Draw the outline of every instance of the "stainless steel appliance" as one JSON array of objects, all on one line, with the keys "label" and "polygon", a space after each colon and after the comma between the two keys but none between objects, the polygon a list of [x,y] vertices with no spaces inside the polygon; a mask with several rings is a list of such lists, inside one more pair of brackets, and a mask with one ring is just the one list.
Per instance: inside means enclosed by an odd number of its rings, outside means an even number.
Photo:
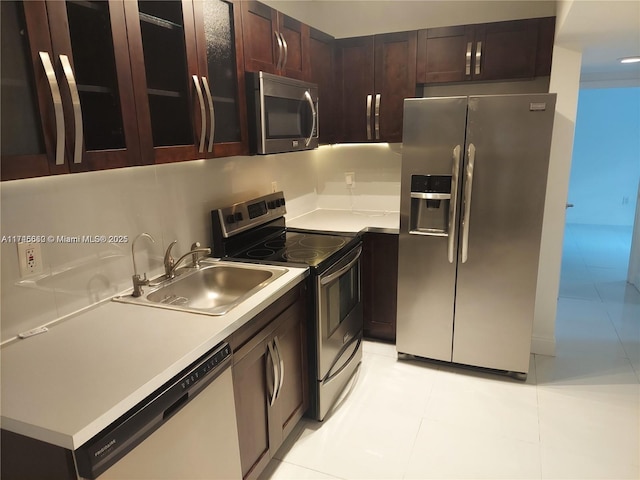
[{"label": "stainless steel appliance", "polygon": [[405,100],[400,216],[397,351],[427,358],[524,374],[528,373],[531,337],[550,146],[555,107],[555,94],[535,94],[411,99]]},{"label": "stainless steel appliance", "polygon": [[295,151],[312,149],[318,147],[318,88],[315,84],[261,72],[247,72],[247,87],[248,117],[250,132],[250,148],[253,153],[264,154]]},{"label": "stainless steel appliance", "polygon": [[286,209],[284,196],[281,191],[255,199],[212,211],[213,239],[213,255],[230,260],[284,265],[288,264],[305,265],[310,268],[309,285],[311,295],[308,330],[310,362],[310,410],[307,415],[322,421],[356,370],[362,359],[363,307],[361,301],[361,271],[360,260],[362,245],[359,237],[293,229],[286,228],[284,216]]},{"label": "stainless steel appliance", "polygon": [[154,479],[173,479],[196,478],[219,479],[242,478],[231,368],[231,350],[229,344],[224,343],[215,348],[74,452],[80,477],[90,479]]}]

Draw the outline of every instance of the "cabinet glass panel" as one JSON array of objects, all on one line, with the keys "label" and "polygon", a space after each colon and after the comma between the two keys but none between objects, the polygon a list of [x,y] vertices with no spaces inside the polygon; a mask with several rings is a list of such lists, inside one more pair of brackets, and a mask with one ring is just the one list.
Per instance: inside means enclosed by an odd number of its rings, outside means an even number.
[{"label": "cabinet glass panel", "polygon": [[189,89],[191,80],[188,73],[183,23],[182,3],[178,1],[140,1],[139,5],[140,19],[146,76],[154,146],[190,145],[194,143],[193,129],[190,108]]},{"label": "cabinet glass panel", "polygon": [[212,92],[215,111],[215,128],[214,139],[215,143],[224,142],[235,142],[240,140],[240,124],[238,114],[237,96],[236,55],[234,44],[233,12],[231,4],[221,0],[207,0],[203,2],[207,65],[207,76]]},{"label": "cabinet glass panel", "polygon": [[1,147],[2,155],[28,155],[41,154],[45,152],[36,92],[28,38],[22,2],[6,1],[0,1],[1,27],[1,82],[0,86],[1,96]]},{"label": "cabinet glass panel", "polygon": [[118,87],[114,49],[108,3],[101,1],[68,1],[66,5],[73,56],[74,69],[82,110],[85,148],[89,151],[113,149],[121,149],[126,147]]}]

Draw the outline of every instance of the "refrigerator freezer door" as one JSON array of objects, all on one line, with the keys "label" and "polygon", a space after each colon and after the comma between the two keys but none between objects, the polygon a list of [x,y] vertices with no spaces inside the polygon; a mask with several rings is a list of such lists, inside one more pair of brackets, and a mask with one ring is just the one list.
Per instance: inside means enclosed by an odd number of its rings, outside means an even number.
[{"label": "refrigerator freezer door", "polygon": [[[457,252],[457,228],[449,228],[450,237],[445,234],[425,234],[416,229],[411,233],[411,208],[427,210],[435,205],[429,198],[411,198],[412,176],[454,176],[454,162],[460,162],[464,146],[467,97],[449,97],[451,98],[405,99],[401,188],[398,293],[397,340],[397,351],[428,358],[451,361]],[[449,212],[455,211],[454,225],[458,220],[460,209],[445,209],[442,204],[442,224],[447,225]],[[451,201],[455,200],[455,191],[460,192],[461,167],[458,184],[451,185]],[[450,263],[449,250],[454,252]]]},{"label": "refrigerator freezer door", "polygon": [[555,95],[521,95],[470,97],[465,150],[472,144],[475,148],[475,163],[473,167],[473,193],[471,202],[462,208],[469,209],[467,260],[458,264],[453,350],[453,362],[524,373],[528,372],[531,337],[550,146],[555,107]]}]

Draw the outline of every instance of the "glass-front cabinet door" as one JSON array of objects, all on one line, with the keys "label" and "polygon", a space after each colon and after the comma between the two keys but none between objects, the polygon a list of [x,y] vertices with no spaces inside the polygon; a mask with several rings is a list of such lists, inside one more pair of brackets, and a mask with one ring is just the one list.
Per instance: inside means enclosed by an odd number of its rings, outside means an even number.
[{"label": "glass-front cabinet door", "polygon": [[245,104],[239,102],[244,99],[244,78],[237,70],[236,33],[234,22],[234,3],[217,0],[183,0],[149,1],[126,1],[127,24],[143,157],[149,156],[152,162],[161,163],[246,153]]},{"label": "glass-front cabinet door", "polygon": [[207,107],[206,149],[207,157],[246,154],[248,150],[246,122],[246,104],[244,74],[242,54],[242,34],[240,26],[241,18],[240,6],[236,2],[219,0],[194,0],[194,14],[199,62],[200,79],[204,93]]},{"label": "glass-front cabinet door", "polygon": [[2,12],[2,180],[78,171],[119,167],[135,164],[140,162],[125,21],[123,0],[97,1],[0,1]]},{"label": "glass-front cabinet door", "polygon": [[193,27],[193,9],[190,1],[185,0],[155,1],[140,1],[130,0],[125,3],[137,111],[143,158],[150,162],[160,163],[199,158],[200,140],[202,126],[200,112],[204,110],[204,100],[200,83],[196,84],[192,78],[198,74],[197,57]]},{"label": "glass-front cabinet door", "polygon": [[140,163],[140,157],[127,36],[124,12],[124,0],[92,1],[51,1],[46,4],[55,59],[56,75],[60,87],[64,111],[66,147],[70,171],[79,171],[121,167]]},{"label": "glass-front cabinet door", "polygon": [[54,60],[44,2],[1,1],[0,5],[1,63],[0,69],[1,115],[0,151],[2,159],[1,167],[2,181],[64,172],[67,168],[64,149],[64,123],[60,93],[54,71]]}]

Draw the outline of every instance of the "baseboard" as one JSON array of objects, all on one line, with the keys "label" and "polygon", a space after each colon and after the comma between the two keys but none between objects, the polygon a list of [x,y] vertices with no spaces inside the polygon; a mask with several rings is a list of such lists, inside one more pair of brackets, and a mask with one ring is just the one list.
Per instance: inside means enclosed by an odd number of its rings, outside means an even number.
[{"label": "baseboard", "polygon": [[556,344],[555,337],[539,337],[533,336],[531,344],[531,353],[540,355],[555,356]]}]

